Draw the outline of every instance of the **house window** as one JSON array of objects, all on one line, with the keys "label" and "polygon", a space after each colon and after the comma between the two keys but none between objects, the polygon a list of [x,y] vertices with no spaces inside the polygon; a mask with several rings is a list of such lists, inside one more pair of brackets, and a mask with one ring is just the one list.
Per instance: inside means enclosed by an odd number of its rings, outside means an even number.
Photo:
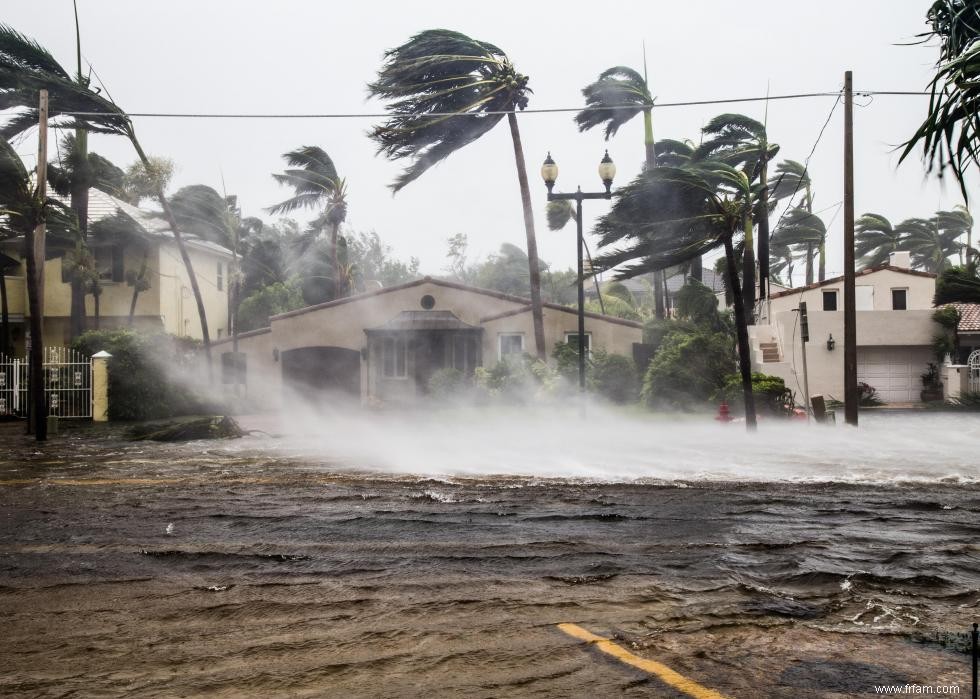
[{"label": "house window", "polygon": [[384,338],[382,345],[382,364],[383,368],[382,373],[385,378],[404,378],[407,376],[406,361],[406,340],[403,338]]},{"label": "house window", "polygon": [[223,267],[221,262],[217,262],[217,268],[216,283],[218,292],[223,290]]},{"label": "house window", "polygon": [[111,246],[99,247],[94,248],[94,253],[96,268],[100,280],[104,281],[121,282],[125,280],[124,265],[124,253],[122,245],[115,245]]},{"label": "house window", "polygon": [[461,335],[457,335],[453,339],[452,356],[452,367],[466,374],[470,374],[476,366],[478,349],[477,342],[474,338]]},{"label": "house window", "polygon": [[892,310],[907,310],[907,289],[902,288],[902,289],[891,289],[892,299]]},{"label": "house window", "polygon": [[515,355],[520,356],[524,351],[524,337],[523,333],[499,334],[499,359],[503,360],[508,357]]},{"label": "house window", "polygon": [[[571,346],[577,353],[579,346],[579,337],[578,333],[565,333],[565,343]],[[586,356],[591,356],[591,333],[586,332],[585,335],[585,348]]]},{"label": "house window", "polygon": [[838,295],[837,290],[826,290],[822,292],[823,304],[823,311],[837,311],[838,309],[837,299]]}]

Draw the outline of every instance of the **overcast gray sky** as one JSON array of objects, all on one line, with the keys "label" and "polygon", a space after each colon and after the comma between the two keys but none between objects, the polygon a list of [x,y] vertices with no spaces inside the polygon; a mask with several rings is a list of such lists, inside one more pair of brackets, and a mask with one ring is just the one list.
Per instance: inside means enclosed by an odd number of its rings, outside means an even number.
[{"label": "overcast gray sky", "polygon": [[[903,46],[925,29],[924,14],[931,0],[757,0],[741,3],[695,0],[683,3],[631,2],[364,3],[169,0],[151,3],[128,0],[79,0],[83,52],[117,103],[131,112],[358,113],[383,111],[379,102],[366,100],[365,84],[375,76],[384,51],[423,29],[448,27],[500,46],[531,82],[531,108],[581,107],[581,88],[614,64],[642,68],[642,43],[646,42],[650,86],[660,103],[839,90],[845,69],[854,70],[855,90],[918,90],[926,88],[937,52],[934,46]],[[136,129],[148,153],[173,158],[178,168],[173,188],[201,182],[237,194],[245,214],[267,217],[263,209],[288,195],[269,176],[282,168],[281,154],[300,145],[320,145],[332,156],[349,186],[348,226],[356,230],[376,230],[400,258],[419,256],[423,273],[440,273],[445,264],[446,238],[466,232],[473,258],[493,253],[503,241],[526,245],[512,147],[505,122],[393,196],[386,187],[405,164],[379,158],[365,133],[378,119],[225,120],[136,118]],[[925,97],[860,97],[856,109],[856,212],[875,211],[897,221],[961,203],[957,187],[927,176],[917,158],[898,167],[894,148],[913,132],[925,113]],[[537,171],[549,149],[560,166],[558,189],[600,188],[595,166],[607,146],[618,167],[617,182],[623,184],[638,173],[643,157],[642,120],[636,117],[608,144],[599,132],[579,134],[569,114],[528,114],[520,117],[542,259],[561,268],[574,265],[574,232],[548,232],[544,222],[545,190]],[[832,230],[828,273],[840,272],[842,215],[833,216],[842,197],[843,108],[838,107],[810,163],[816,200]],[[2,21],[41,42],[68,68],[74,65],[74,26],[71,0],[6,2]],[[782,146],[780,157],[804,161],[835,101],[830,97],[769,103],[769,138]],[[697,140],[703,123],[720,112],[735,111],[763,120],[766,105],[757,103],[655,109],[655,136]],[[91,147],[122,166],[135,160],[127,141],[96,135]],[[586,222],[607,210],[607,202],[586,202]],[[18,149],[32,161],[33,144],[25,141]]]}]

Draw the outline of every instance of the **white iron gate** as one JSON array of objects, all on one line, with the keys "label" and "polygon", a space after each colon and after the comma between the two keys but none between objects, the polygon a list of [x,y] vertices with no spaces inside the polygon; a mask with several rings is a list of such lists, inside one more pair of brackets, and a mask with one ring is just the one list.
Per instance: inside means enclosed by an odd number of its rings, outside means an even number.
[{"label": "white iron gate", "polygon": [[968,358],[969,376],[969,391],[973,393],[980,393],[980,349],[972,351]]},{"label": "white iron gate", "polygon": [[[92,414],[92,363],[90,358],[72,349],[63,347],[45,347],[42,377],[48,409],[48,415],[63,418],[90,418]],[[7,357],[0,354],[0,416],[11,416],[26,417],[29,404],[28,363],[26,359]]]}]

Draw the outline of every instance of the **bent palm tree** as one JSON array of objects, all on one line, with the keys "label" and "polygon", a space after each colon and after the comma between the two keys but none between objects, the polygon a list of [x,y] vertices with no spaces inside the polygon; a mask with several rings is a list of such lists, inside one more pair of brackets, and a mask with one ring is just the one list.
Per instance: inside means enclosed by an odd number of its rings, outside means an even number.
[{"label": "bent palm tree", "polygon": [[819,256],[819,281],[824,281],[825,275],[825,247],[827,231],[822,219],[800,207],[789,210],[781,219],[774,230],[772,237],[772,246],[786,246],[798,250],[802,249],[806,257],[806,285],[814,283],[813,253],[816,249]]},{"label": "bent palm tree", "polygon": [[855,255],[859,260],[861,265],[867,267],[877,266],[888,262],[890,254],[904,249],[902,240],[903,234],[901,230],[896,230],[887,218],[877,213],[864,213],[855,223]]},{"label": "bent palm tree", "polygon": [[596,226],[601,246],[626,245],[597,257],[597,265],[605,269],[620,268],[617,278],[622,279],[681,263],[721,246],[725,249],[728,275],[732,288],[738,344],[739,365],[745,402],[747,429],[754,430],[756,425],[755,405],[752,392],[750,351],[748,340],[746,309],[742,298],[733,239],[749,215],[754,199],[751,186],[746,174],[718,161],[679,168],[661,167],[644,171],[638,178],[618,191],[611,211],[600,219]]},{"label": "bent palm tree", "polygon": [[960,205],[949,211],[940,211],[936,212],[937,225],[940,230],[950,232],[956,241],[962,236],[966,236],[965,244],[959,249],[965,256],[960,262],[968,266],[971,264],[971,256],[977,252],[972,245],[972,238],[973,218],[966,207]]},{"label": "bent palm tree", "polygon": [[[914,265],[937,275],[952,265],[949,258],[960,253],[963,245],[956,240],[961,234],[961,228],[941,229],[939,225],[939,216],[928,219],[915,218],[904,221],[896,228],[904,234],[902,244],[904,249],[908,250],[911,254]],[[947,215],[955,212],[938,212]]]},{"label": "bent palm tree", "polygon": [[[768,247],[769,243],[768,206],[769,199],[767,174],[769,161],[778,153],[779,145],[769,143],[765,125],[747,116],[728,113],[712,118],[702,130],[707,139],[694,150],[693,160],[716,159],[732,167],[741,167],[751,185],[758,180],[762,185],[756,196],[765,204],[757,210],[756,220],[752,221],[752,211],[748,211],[750,224],[759,225],[758,260],[760,273],[758,285],[760,298],[765,298],[765,286],[768,276]],[[743,292],[749,313],[753,313],[756,297],[756,269],[751,226],[745,226],[745,254],[743,262]],[[749,323],[754,322],[750,316]]]},{"label": "bent palm tree", "polygon": [[[622,126],[638,114],[643,113],[644,124],[645,168],[657,167],[657,160],[652,121],[652,111],[654,100],[650,92],[645,75],[641,76],[636,70],[623,66],[616,66],[601,73],[596,81],[588,85],[582,90],[586,103],[586,108],[574,116],[580,132],[605,125],[604,136],[607,141],[614,136]],[[657,318],[664,318],[665,311],[662,276],[664,271],[654,272],[655,312]]]},{"label": "bent palm tree", "polygon": [[524,109],[528,102],[528,77],[519,73],[504,52],[495,46],[449,30],[438,29],[424,31],[410,38],[405,44],[387,51],[376,80],[368,85],[369,94],[390,101],[387,107],[391,117],[371,132],[371,137],[378,145],[378,151],[391,159],[412,158],[412,163],[390,187],[396,192],[416,179],[431,167],[492,129],[506,113],[513,143],[525,225],[533,322],[537,356],[543,360],[546,356],[541,297],[541,276],[524,154],[515,111]]},{"label": "bent palm tree", "polygon": [[321,212],[311,224],[311,231],[316,235],[325,228],[330,232],[331,262],[333,281],[332,299],[341,296],[342,281],[338,253],[338,239],[339,229],[347,215],[346,180],[339,176],[332,160],[324,150],[316,146],[303,146],[282,156],[290,168],[280,174],[272,174],[276,181],[294,188],[294,196],[267,209],[270,214],[286,214],[302,208],[317,209]]}]

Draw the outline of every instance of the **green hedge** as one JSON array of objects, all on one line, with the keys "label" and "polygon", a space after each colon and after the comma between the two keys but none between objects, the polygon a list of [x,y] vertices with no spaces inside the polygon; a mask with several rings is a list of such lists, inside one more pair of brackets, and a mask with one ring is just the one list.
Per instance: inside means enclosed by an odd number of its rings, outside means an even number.
[{"label": "green hedge", "polygon": [[112,355],[108,363],[109,381],[109,420],[143,420],[165,418],[181,415],[214,412],[215,406],[206,403],[190,389],[195,368],[206,368],[200,353],[200,343],[163,334],[144,334],[129,330],[87,331],[73,343],[73,348],[90,356],[100,351],[105,351]]}]

